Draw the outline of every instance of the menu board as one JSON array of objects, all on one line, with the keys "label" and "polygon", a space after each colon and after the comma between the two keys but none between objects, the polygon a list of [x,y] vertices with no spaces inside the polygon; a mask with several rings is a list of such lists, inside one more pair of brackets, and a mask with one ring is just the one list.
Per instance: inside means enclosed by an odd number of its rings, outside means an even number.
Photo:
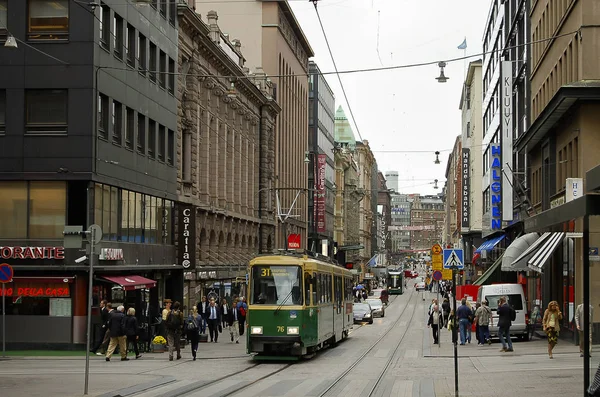
[{"label": "menu board", "polygon": [[49,301],[50,307],[50,311],[49,315],[57,317],[71,317],[71,306],[72,308],[71,298],[50,298]]}]

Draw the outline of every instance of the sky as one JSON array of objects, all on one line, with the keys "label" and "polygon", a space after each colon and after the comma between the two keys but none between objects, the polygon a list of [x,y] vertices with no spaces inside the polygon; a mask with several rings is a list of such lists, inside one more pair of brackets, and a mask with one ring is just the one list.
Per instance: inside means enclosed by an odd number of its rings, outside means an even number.
[{"label": "sky", "polygon": [[[399,191],[404,193],[436,194],[442,192],[448,156],[461,129],[460,96],[468,62],[481,58],[480,56],[448,63],[444,72],[449,81],[441,85],[436,79],[441,71],[436,62],[464,56],[466,50],[456,49],[466,37],[467,43],[466,55],[481,54],[483,32],[491,0],[319,0],[317,6],[338,70],[342,71],[432,62],[437,64],[411,68],[346,74],[340,76],[359,130],[352,126],[357,140],[368,140],[381,172],[395,170],[399,172]],[[313,4],[306,0],[290,0],[290,4],[315,53],[314,60],[323,72],[334,72],[334,67]],[[336,108],[342,104],[347,116],[351,117],[336,75],[325,76],[336,97]],[[440,164],[434,164],[435,151],[440,151]],[[438,179],[438,190],[434,189],[434,179]]]}]

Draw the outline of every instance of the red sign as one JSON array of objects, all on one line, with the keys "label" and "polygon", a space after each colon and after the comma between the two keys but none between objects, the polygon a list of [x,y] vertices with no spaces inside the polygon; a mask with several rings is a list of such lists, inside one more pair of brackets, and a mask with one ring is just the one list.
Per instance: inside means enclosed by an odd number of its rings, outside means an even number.
[{"label": "red sign", "polygon": [[300,249],[301,247],[301,235],[299,234],[290,234],[288,237],[288,249]]},{"label": "red sign", "polygon": [[[4,295],[10,297],[16,296],[31,297],[70,297],[70,290],[69,286],[64,286],[59,288],[48,287],[18,288],[9,287],[5,289]],[[2,294],[1,289],[0,291],[0,297]]]},{"label": "red sign", "polygon": [[325,180],[326,158],[326,154],[319,154],[317,157],[317,171],[315,180],[316,200],[314,204],[316,209],[315,211],[316,215],[316,230],[318,233],[322,233],[326,231],[326,189]]},{"label": "red sign", "polygon": [[14,247],[8,246],[0,246],[0,258],[3,259],[60,259],[60,260],[64,259],[64,247],[42,247],[18,246]]}]

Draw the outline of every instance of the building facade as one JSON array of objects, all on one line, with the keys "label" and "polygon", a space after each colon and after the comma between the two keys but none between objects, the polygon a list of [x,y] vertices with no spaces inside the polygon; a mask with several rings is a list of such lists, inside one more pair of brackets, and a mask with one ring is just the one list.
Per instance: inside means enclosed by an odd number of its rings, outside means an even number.
[{"label": "building facade", "polygon": [[[104,231],[96,263],[92,312],[98,313],[99,302],[103,299],[137,309],[138,320],[143,324],[152,323],[164,298],[182,300],[183,268],[176,265],[174,238],[174,214],[177,196],[177,155],[175,148],[177,125],[177,106],[174,74],[177,57],[177,17],[172,4],[139,8],[128,2],[107,0],[93,10],[66,0],[28,2],[6,0],[7,32],[43,53],[34,51],[25,44],[5,51],[1,60],[0,94],[4,100],[2,132],[0,136],[0,220],[0,244],[3,248],[3,261],[14,266],[14,282],[8,285],[13,299],[7,300],[6,340],[9,346],[53,346],[67,349],[85,344],[86,332],[88,264],[81,249],[64,248],[63,231],[67,225],[82,226],[84,230],[95,223]],[[44,295],[26,293],[35,290],[44,290]],[[96,337],[101,330],[95,327],[91,336]]]},{"label": "building facade", "polygon": [[[461,113],[462,132],[461,136],[462,148],[460,155],[462,172],[458,177],[462,186],[460,190],[459,216],[458,225],[462,234],[465,264],[471,264],[477,267],[477,259],[473,260],[476,248],[482,243],[481,233],[482,223],[482,197],[481,193],[482,169],[482,127],[481,123],[482,117],[482,78],[481,73],[482,63],[480,59],[469,63],[459,106]],[[476,268],[475,272],[476,276],[482,270]]]},{"label": "building facade", "polygon": [[308,207],[309,239],[308,250],[330,256],[333,254],[334,240],[334,228],[335,182],[335,165],[334,152],[335,140],[334,136],[335,122],[335,97],[325,78],[321,73],[316,63],[309,61],[309,68],[310,73],[309,82],[309,109],[308,113],[309,133],[308,137],[309,149],[306,154],[306,160],[308,160],[308,176],[309,195]]},{"label": "building facade", "polygon": [[394,190],[394,192],[399,192],[399,181],[398,177],[399,175],[398,171],[386,171],[385,174],[386,184],[388,188]]},{"label": "building facade", "polygon": [[417,194],[411,196],[412,201],[411,206],[411,248],[416,251],[429,252],[432,246],[437,243],[441,244],[445,225],[445,205],[441,195],[426,195],[422,196]]},{"label": "building facade", "polygon": [[385,258],[386,262],[390,257],[392,250],[392,240],[390,236],[389,228],[391,225],[391,193],[387,186],[386,180],[382,172],[378,172],[377,176],[378,180],[377,205],[377,252],[381,254]]},{"label": "building facade", "polygon": [[[274,202],[264,189],[274,183],[274,137],[275,119],[279,109],[272,95],[273,87],[267,80],[266,75],[259,70],[250,77],[249,70],[245,69],[239,41],[230,42],[217,23],[217,12],[208,11],[206,24],[189,5],[180,2],[178,6],[179,20],[179,86],[178,97],[180,101],[178,123],[177,150],[180,160],[178,171],[178,198],[182,208],[190,211],[191,216],[185,216],[180,210],[178,220],[178,257],[191,250],[189,265],[185,274],[186,284],[184,301],[190,308],[212,289],[220,296],[239,295],[244,289],[247,262],[258,253],[272,251],[275,243]],[[186,244],[186,224],[193,229],[192,243]],[[234,79],[221,76],[239,76]]]},{"label": "building facade", "polygon": [[388,229],[390,233],[392,258],[397,261],[404,255],[410,255],[411,243],[411,233],[409,229],[411,224],[411,203],[407,194],[395,193],[391,193],[391,225]]},{"label": "building facade", "polygon": [[444,194],[445,208],[446,213],[445,218],[444,232],[442,241],[445,245],[449,244],[457,248],[461,245],[460,222],[459,224],[462,184],[460,177],[462,174],[462,147],[461,136],[458,136],[448,158],[445,175],[447,181]]},{"label": "building facade", "polygon": [[305,77],[308,73],[308,59],[314,55],[312,50],[288,2],[273,0],[240,1],[236,0],[210,1],[196,0],[196,11],[202,14],[212,9],[228,17],[221,22],[222,30],[228,32],[234,38],[244,38],[241,48],[247,60],[246,64],[251,68],[261,67],[267,75],[276,76],[273,80],[275,87],[275,98],[281,109],[277,118],[275,134],[275,182],[271,189],[272,194],[278,196],[281,204],[279,209],[280,213],[290,213],[291,217],[278,216],[278,228],[275,247],[281,249],[287,247],[287,234],[301,234],[303,248],[307,248],[308,216],[308,167],[304,164],[305,153],[308,149],[308,110],[309,82]]},{"label": "building facade", "polygon": [[376,219],[376,212],[373,211],[374,205],[374,201],[376,207],[377,195],[373,193],[373,177],[372,173],[374,169],[375,159],[367,140],[356,142],[355,157],[359,170],[357,191],[363,195],[363,199],[359,202],[359,238],[360,244],[364,247],[359,252],[359,259],[362,264],[366,264],[374,254],[373,251],[373,241],[372,237],[374,224]]}]

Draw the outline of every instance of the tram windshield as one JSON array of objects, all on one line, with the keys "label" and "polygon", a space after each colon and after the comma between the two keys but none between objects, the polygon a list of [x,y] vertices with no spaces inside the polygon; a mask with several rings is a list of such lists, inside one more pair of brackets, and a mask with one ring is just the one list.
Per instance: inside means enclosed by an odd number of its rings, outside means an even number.
[{"label": "tram windshield", "polygon": [[301,284],[302,276],[302,271],[300,267],[291,265],[287,266],[275,265],[262,265],[252,267],[251,298],[251,304],[278,305],[288,306],[293,305],[302,305],[303,301]]},{"label": "tram windshield", "polygon": [[389,274],[388,277],[388,286],[392,288],[397,288],[401,287],[401,275],[399,274]]}]

